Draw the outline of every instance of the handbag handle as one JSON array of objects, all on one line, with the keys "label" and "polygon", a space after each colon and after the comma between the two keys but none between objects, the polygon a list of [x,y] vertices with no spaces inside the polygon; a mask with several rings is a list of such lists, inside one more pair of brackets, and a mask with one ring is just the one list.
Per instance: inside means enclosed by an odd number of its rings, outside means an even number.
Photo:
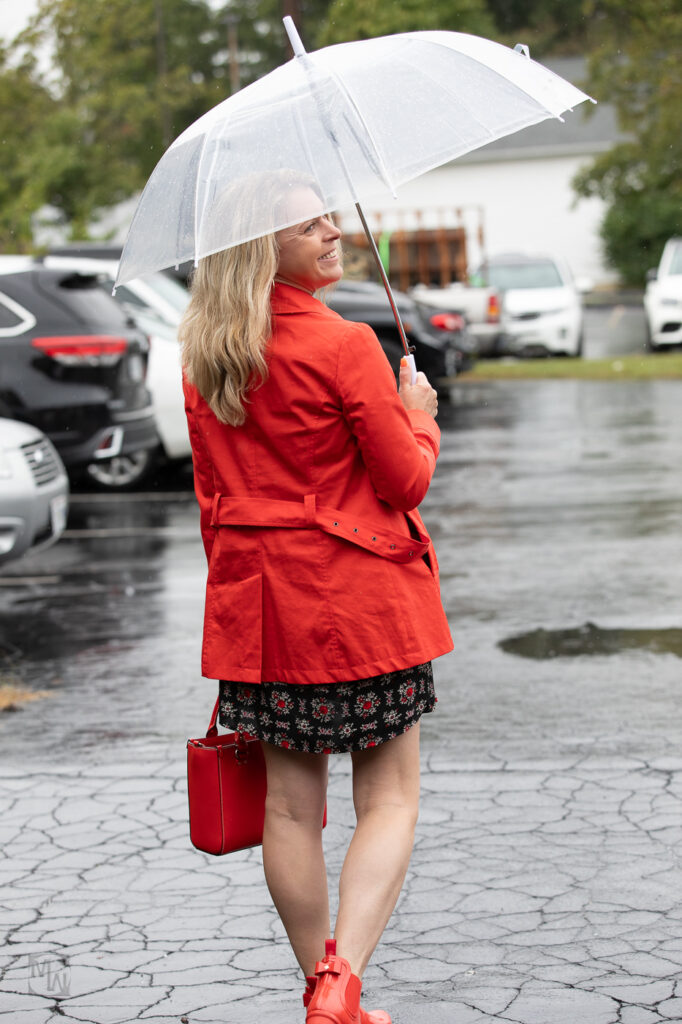
[{"label": "handbag handle", "polygon": [[216,736],[218,731],[217,726],[217,718],[219,707],[219,695],[216,700],[206,735],[209,736]]},{"label": "handbag handle", "polygon": [[[235,734],[235,758],[240,762],[244,762],[248,756],[247,735],[243,730],[237,730]],[[217,718],[219,707],[220,697],[218,696],[215,703],[207,731],[206,736],[211,737],[217,736],[218,732],[217,723]]]}]

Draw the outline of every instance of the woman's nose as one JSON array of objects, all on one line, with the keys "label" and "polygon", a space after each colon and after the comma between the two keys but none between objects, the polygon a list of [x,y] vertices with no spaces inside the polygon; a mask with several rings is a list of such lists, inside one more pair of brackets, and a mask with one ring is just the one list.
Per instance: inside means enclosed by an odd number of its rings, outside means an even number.
[{"label": "woman's nose", "polygon": [[333,239],[337,239],[341,237],[342,232],[332,221],[325,217],[326,227],[326,237]]}]

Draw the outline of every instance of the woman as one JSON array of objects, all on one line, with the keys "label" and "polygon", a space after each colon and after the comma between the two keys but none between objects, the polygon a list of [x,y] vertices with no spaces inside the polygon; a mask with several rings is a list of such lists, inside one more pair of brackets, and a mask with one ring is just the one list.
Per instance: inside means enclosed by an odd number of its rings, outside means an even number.
[{"label": "woman", "polygon": [[[389,1014],[360,1008],[361,977],[398,898],[411,854],[419,797],[419,716],[435,706],[430,659],[451,650],[452,643],[440,599],[435,554],[416,508],[427,491],[439,448],[436,394],[422,373],[411,386],[407,367],[401,368],[399,392],[377,338],[367,325],[346,322],[313,296],[342,277],[339,229],[324,215],[313,184],[299,182],[283,190],[274,175],[270,199],[294,226],[203,259],[195,272],[191,300],[182,328],[185,392],[203,539],[209,563],[202,658],[203,675],[220,680],[220,723],[261,737],[269,777],[262,853],[267,884],[306,980],[307,1024],[390,1024]],[[328,753],[351,751],[357,825],[340,874],[338,913],[332,942],[321,824],[326,797]]]}]

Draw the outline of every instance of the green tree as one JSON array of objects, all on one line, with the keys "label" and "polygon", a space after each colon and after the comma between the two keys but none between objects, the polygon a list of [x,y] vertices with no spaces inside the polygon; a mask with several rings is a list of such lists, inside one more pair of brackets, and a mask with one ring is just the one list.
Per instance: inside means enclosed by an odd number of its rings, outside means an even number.
[{"label": "green tree", "polygon": [[393,0],[378,4],[373,0],[332,0],[326,19],[321,26],[316,39],[317,45],[322,45],[401,32],[438,29],[459,31],[488,36],[493,35],[495,31],[494,21],[488,11],[484,0],[432,0],[427,5],[421,0]]},{"label": "green tree", "polygon": [[32,239],[32,214],[41,206],[50,201],[53,183],[77,163],[78,156],[67,126],[63,122],[59,106],[51,94],[40,81],[35,60],[26,52],[20,61],[11,61],[7,49],[0,48],[0,245],[3,252],[21,252],[30,250]]},{"label": "green tree", "polygon": [[[224,39],[205,0],[89,0],[42,0],[36,17],[15,43],[15,56],[48,44],[53,55],[54,73],[49,86],[35,87],[31,97],[31,117],[36,120],[37,136],[23,137],[29,155],[19,163],[29,166],[35,182],[27,181],[22,191],[57,207],[71,227],[73,237],[84,237],[95,209],[116,203],[141,188],[167,145],[190,123],[226,95]],[[31,81],[36,82],[35,64]]]},{"label": "green tree", "polygon": [[678,57],[682,49],[682,14],[678,0],[587,0],[587,11],[594,26],[596,45],[590,56],[590,78],[588,92],[615,105],[626,140],[603,155],[575,179],[574,186],[581,196],[600,196],[609,206],[601,229],[607,257],[628,284],[642,284],[647,269],[656,264],[665,241],[673,234],[682,234],[682,133],[679,126],[682,107],[682,66]]},{"label": "green tree", "polygon": [[513,44],[520,40],[530,44],[532,55],[584,52],[589,43],[589,23],[582,0],[574,0],[570,3],[565,0],[487,0],[487,6],[495,21],[497,30],[503,41]]},{"label": "green tree", "polygon": [[238,46],[240,78],[242,87],[250,83],[288,60],[291,54],[282,20],[285,14],[291,15],[307,49],[313,49],[316,45],[316,35],[320,22],[324,19],[331,0],[228,0],[219,12],[218,19],[224,26],[227,33],[227,19],[233,19]]}]

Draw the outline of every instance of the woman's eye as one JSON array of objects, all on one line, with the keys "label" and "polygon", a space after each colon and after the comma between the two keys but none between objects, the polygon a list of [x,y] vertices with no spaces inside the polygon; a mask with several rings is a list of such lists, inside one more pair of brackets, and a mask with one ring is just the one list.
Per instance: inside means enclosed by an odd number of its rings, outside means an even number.
[{"label": "woman's eye", "polygon": [[314,221],[309,224],[305,229],[305,233],[310,233],[316,226],[318,221]]}]

